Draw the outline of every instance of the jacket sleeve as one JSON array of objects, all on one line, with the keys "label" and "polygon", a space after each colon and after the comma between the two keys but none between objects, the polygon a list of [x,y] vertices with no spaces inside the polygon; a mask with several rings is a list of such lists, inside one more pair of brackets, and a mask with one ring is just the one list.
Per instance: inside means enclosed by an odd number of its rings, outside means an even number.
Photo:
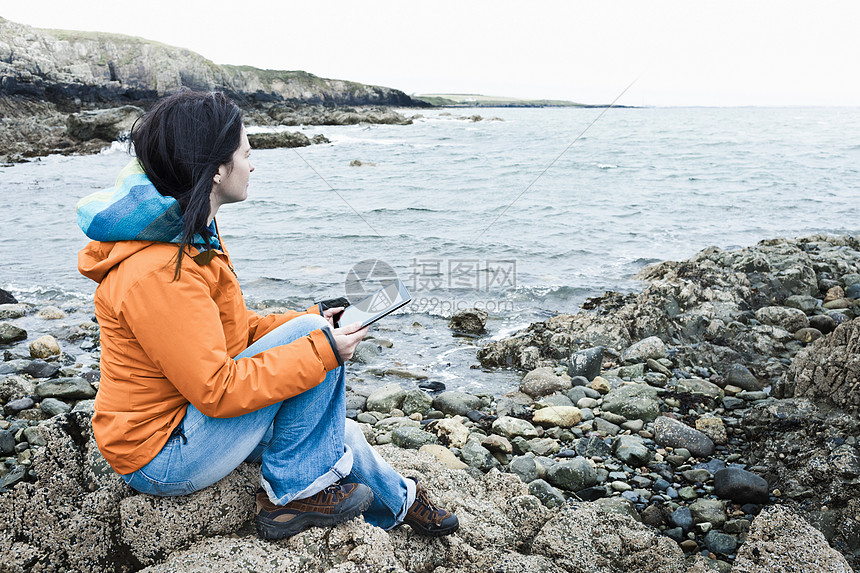
[{"label": "jacket sleeve", "polygon": [[325,331],[317,330],[287,345],[282,345],[238,361],[233,360],[228,351],[218,306],[211,297],[209,284],[199,275],[184,268],[182,280],[173,282],[154,272],[139,280],[126,294],[120,306],[120,316],[153,364],[176,388],[182,395],[205,415],[218,418],[238,416],[289,398],[315,386],[322,381],[326,373],[340,365]]},{"label": "jacket sleeve", "polygon": [[250,310],[247,310],[247,316],[249,332],[249,338],[248,345],[256,341],[276,328],[294,318],[308,314],[322,314],[318,304],[309,308],[305,311],[291,311],[281,314],[271,314],[266,316],[262,316]]}]

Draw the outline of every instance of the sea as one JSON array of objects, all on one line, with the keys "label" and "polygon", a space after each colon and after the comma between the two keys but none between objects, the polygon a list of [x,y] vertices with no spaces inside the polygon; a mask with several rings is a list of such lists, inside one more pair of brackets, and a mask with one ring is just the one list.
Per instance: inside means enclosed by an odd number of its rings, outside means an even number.
[{"label": "sea", "polygon": [[[297,149],[255,150],[248,200],[222,207],[216,219],[249,305],[262,311],[276,307],[305,308],[317,301],[347,295],[353,302],[395,275],[411,290],[412,303],[374,325],[370,333],[383,349],[369,364],[350,364],[350,379],[356,384],[380,385],[395,382],[411,388],[422,380],[379,374],[394,367],[443,383],[447,389],[498,395],[517,387],[520,373],[481,368],[474,354],[478,346],[560,313],[575,313],[587,298],[607,291],[632,292],[644,288],[633,276],[649,262],[684,259],[709,246],[735,250],[774,237],[796,237],[819,233],[856,235],[860,230],[860,108],[618,108],[497,108],[401,109],[412,125],[310,126],[290,129],[324,136],[331,142]],[[75,205],[81,197],[109,186],[130,158],[124,145],[117,143],[96,156],[50,156],[22,164],[0,166],[0,285],[25,303],[59,306],[69,313],[64,323],[73,324],[91,318],[94,283],[78,274],[75,257],[87,241],[75,223]],[[485,335],[465,336],[447,326],[453,313],[475,307],[489,313]],[[27,317],[16,322],[36,331],[49,329],[40,318]],[[68,342],[63,350],[86,361],[89,354]]]}]

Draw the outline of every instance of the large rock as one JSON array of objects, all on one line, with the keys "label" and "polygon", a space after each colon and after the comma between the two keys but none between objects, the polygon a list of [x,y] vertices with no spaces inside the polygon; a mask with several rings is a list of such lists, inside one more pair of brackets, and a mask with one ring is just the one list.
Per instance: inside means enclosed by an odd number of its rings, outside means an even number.
[{"label": "large rock", "polygon": [[647,422],[655,419],[660,414],[660,403],[657,397],[657,389],[644,384],[628,384],[612,390],[604,396],[602,409],[623,416],[629,420],[639,419]]},{"label": "large rock", "polygon": [[494,421],[492,425],[493,431],[508,438],[519,436],[527,439],[537,437],[538,435],[537,429],[528,421],[508,416],[501,416]]},{"label": "large rock", "polygon": [[764,324],[780,327],[791,333],[809,326],[808,319],[805,312],[796,308],[773,306],[760,308],[756,313],[756,318]]},{"label": "large rock", "polygon": [[570,380],[556,375],[551,368],[544,367],[535,369],[525,375],[520,385],[520,391],[533,397],[538,397],[550,395],[571,388],[571,384]]},{"label": "large rock", "polygon": [[591,381],[600,374],[605,350],[603,346],[599,346],[574,352],[570,357],[569,362],[568,372],[571,377],[582,376]]},{"label": "large rock", "polygon": [[311,140],[304,134],[300,132],[281,131],[275,132],[261,132],[248,134],[249,143],[253,149],[297,148],[311,145]]},{"label": "large rock", "polygon": [[30,357],[42,359],[58,355],[62,352],[56,339],[50,335],[44,335],[29,344]]},{"label": "large rock", "polygon": [[677,448],[685,448],[693,455],[700,458],[711,456],[715,447],[713,441],[703,433],[675,419],[665,416],[661,416],[654,421],[654,441],[661,445]]},{"label": "large rock", "polygon": [[0,325],[0,344],[5,345],[14,343],[19,341],[26,340],[27,336],[26,330],[7,322],[2,322]]},{"label": "large rock", "polygon": [[66,400],[86,399],[95,397],[96,391],[89,382],[80,377],[73,377],[69,378],[60,378],[40,383],[36,386],[35,391],[38,396],[45,398],[56,398]]},{"label": "large rock", "polygon": [[68,117],[67,131],[71,136],[79,140],[99,139],[110,142],[118,139],[123,135],[129,133],[133,124],[144,112],[141,108],[135,106],[127,105],[118,108],[88,111],[73,114]]},{"label": "large rock", "polygon": [[598,483],[598,477],[596,471],[586,459],[582,457],[575,458],[561,461],[554,464],[548,469],[546,476],[546,480],[553,485],[562,489],[575,492],[594,485]]},{"label": "large rock", "polygon": [[450,415],[459,415],[464,416],[471,410],[475,410],[481,408],[482,402],[480,398],[471,394],[455,391],[447,391],[436,396],[433,400],[433,407],[438,410]]},{"label": "large rock", "polygon": [[396,408],[400,407],[406,395],[406,390],[396,383],[391,383],[375,390],[368,396],[365,408],[366,410],[387,413]]},{"label": "large rock", "polygon": [[731,467],[718,470],[714,475],[714,493],[721,498],[730,499],[738,503],[756,503],[760,504],[767,503],[769,494],[767,481],[759,476],[753,473],[740,468]]},{"label": "large rock", "polygon": [[645,362],[649,359],[655,359],[665,358],[667,354],[665,344],[659,337],[651,336],[635,343],[629,347],[622,353],[621,358],[625,363],[631,364]]},{"label": "large rock", "polygon": [[814,401],[851,411],[857,411],[860,406],[860,318],[839,325],[830,336],[821,338],[799,352],[789,368],[774,387],[774,394],[778,397],[808,397]]},{"label": "large rock", "polygon": [[488,313],[484,310],[475,308],[460,311],[454,314],[449,321],[448,327],[456,332],[472,334],[479,334],[484,332],[488,317]]},{"label": "large rock", "polygon": [[579,408],[572,406],[549,406],[535,411],[532,421],[536,424],[548,427],[554,426],[567,428],[577,425],[582,419],[582,414]]},{"label": "large rock", "polygon": [[822,533],[810,525],[799,515],[787,507],[776,505],[765,508],[754,520],[738,553],[732,569],[732,573],[787,573],[801,571],[828,573],[848,573],[852,570],[845,558],[828,544]]}]

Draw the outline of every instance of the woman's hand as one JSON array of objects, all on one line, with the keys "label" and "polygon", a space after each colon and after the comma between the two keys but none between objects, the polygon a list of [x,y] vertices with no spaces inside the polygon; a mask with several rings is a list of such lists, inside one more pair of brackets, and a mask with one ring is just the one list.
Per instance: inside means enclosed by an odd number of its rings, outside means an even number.
[{"label": "woman's hand", "polygon": [[340,357],[344,362],[352,358],[356,348],[368,331],[369,327],[360,328],[362,324],[358,322],[353,324],[338,328],[333,329],[334,338],[337,350]]},{"label": "woman's hand", "polygon": [[323,316],[329,323],[334,328],[334,316],[335,316],[344,310],[345,307],[331,307],[333,308],[328,308],[323,311]]}]

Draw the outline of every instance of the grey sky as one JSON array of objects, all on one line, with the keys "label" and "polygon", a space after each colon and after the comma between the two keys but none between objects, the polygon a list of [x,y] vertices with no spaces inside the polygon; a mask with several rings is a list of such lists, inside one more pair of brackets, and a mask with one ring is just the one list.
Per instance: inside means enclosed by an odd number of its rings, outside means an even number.
[{"label": "grey sky", "polygon": [[555,98],[591,103],[609,102],[636,77],[640,79],[618,104],[639,105],[860,105],[860,81],[855,67],[860,51],[860,3],[851,1],[653,1],[638,0],[572,1],[438,1],[428,4],[388,0],[356,2],[329,0],[325,2],[156,0],[137,5],[95,0],[0,0],[0,16],[32,26],[124,33],[188,48],[218,63],[243,64],[272,69],[305,70],[320,76],[395,87],[409,93],[471,93],[530,98]]}]

